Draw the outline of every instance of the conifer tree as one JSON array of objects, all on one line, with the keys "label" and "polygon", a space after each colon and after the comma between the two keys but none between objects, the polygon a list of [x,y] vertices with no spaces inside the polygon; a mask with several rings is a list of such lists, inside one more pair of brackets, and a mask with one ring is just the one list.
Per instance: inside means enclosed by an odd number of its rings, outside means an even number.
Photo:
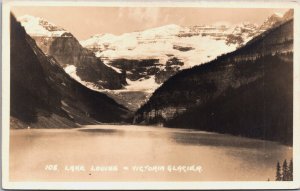
[{"label": "conifer tree", "polygon": [[291,158],[288,168],[288,179],[289,181],[293,181],[293,161]]},{"label": "conifer tree", "polygon": [[277,162],[276,176],[276,181],[281,181],[282,179],[281,171],[281,167],[279,162]]},{"label": "conifer tree", "polygon": [[285,159],[282,166],[282,180],[284,181],[288,181],[288,167],[287,162]]}]

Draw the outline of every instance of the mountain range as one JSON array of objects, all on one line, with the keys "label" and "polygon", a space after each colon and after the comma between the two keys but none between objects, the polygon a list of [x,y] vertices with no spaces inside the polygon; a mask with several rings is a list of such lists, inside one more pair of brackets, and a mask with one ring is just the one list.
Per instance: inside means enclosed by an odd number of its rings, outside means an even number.
[{"label": "mountain range", "polygon": [[[284,21],[289,19],[289,11],[284,15],[274,14],[267,18],[260,26],[246,22],[236,25],[231,26],[221,25],[202,25],[185,27],[172,24],[137,32],[127,33],[118,36],[111,34],[106,34],[94,35],[89,39],[79,42],[85,47],[93,51],[95,55],[108,64],[122,71],[125,69],[127,80],[130,84],[137,81],[143,81],[147,80],[150,87],[147,89],[152,92],[162,83],[171,76],[181,70],[205,63],[214,59],[219,55],[230,52],[240,47],[256,36]],[[145,90],[145,86],[141,87],[136,83],[136,90]],[[154,90],[152,83],[156,83],[156,87]]]},{"label": "mountain range", "polygon": [[233,26],[215,25],[180,26],[173,24],[149,29],[142,31],[127,33],[121,35],[105,34],[94,35],[90,39],[84,40],[79,42],[72,34],[61,27],[49,22],[44,19],[27,15],[18,18],[25,28],[27,33],[34,39],[39,47],[46,55],[54,57],[69,75],[76,80],[91,89],[105,93],[116,100],[119,103],[124,105],[132,110],[137,110],[139,106],[147,100],[155,90],[166,80],[173,75],[182,70],[213,60],[219,55],[233,51],[242,46],[256,36],[288,19],[291,15],[287,13],[284,15],[274,14],[267,18],[260,26],[246,22]]}]

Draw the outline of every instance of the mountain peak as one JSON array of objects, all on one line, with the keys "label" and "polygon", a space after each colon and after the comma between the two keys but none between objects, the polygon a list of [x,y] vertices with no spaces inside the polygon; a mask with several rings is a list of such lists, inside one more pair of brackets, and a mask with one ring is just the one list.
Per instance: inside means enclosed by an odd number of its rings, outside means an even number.
[{"label": "mountain peak", "polygon": [[174,24],[169,24],[161,27],[172,29],[176,29],[181,28],[181,26]]},{"label": "mountain peak", "polygon": [[181,26],[174,24],[169,24],[165,25],[162,26],[156,27],[155,27],[147,30],[158,29],[174,29],[172,30],[176,29],[180,29],[181,27]]},{"label": "mountain peak", "polygon": [[279,13],[275,13],[273,14],[267,18],[261,26],[260,29],[264,31],[281,22],[283,18],[283,15]]},{"label": "mountain peak", "polygon": [[138,32],[141,33],[143,33],[145,35],[154,34],[159,35],[157,34],[162,35],[166,35],[170,34],[170,35],[174,34],[178,34],[179,31],[183,30],[183,27],[180,26],[175,24],[169,24],[167,25],[166,25],[158,27],[147,29],[143,31]]},{"label": "mountain peak", "polygon": [[26,32],[32,36],[40,36],[55,37],[62,36],[64,33],[65,35],[67,31],[61,27],[57,26],[54,24],[50,22],[49,22],[45,19],[40,17],[36,17],[31,15],[24,15],[18,18],[18,19],[21,23],[24,28],[25,28]]},{"label": "mountain peak", "polygon": [[280,19],[281,21],[282,15],[280,15],[276,13],[273,14],[266,19],[265,22],[265,23],[269,22],[274,23],[279,21]]},{"label": "mountain peak", "polygon": [[285,14],[284,12],[283,19],[285,20],[289,20],[293,18],[294,14],[294,13],[293,9],[289,9]]}]

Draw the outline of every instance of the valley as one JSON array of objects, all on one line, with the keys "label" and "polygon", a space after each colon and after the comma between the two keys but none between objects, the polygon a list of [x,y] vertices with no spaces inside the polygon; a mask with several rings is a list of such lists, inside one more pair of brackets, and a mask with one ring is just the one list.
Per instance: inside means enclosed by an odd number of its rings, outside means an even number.
[{"label": "valley", "polygon": [[[154,14],[145,15],[145,10],[133,7],[127,9],[106,7],[75,7],[63,7],[64,17],[58,17],[55,13],[63,10],[49,7],[44,13],[30,15],[31,11],[22,16],[12,12],[10,16],[10,58],[9,73],[10,100],[9,137],[9,181],[16,182],[107,182],[138,181],[151,182],[156,181],[200,183],[202,181],[272,181],[293,179],[294,133],[293,124],[294,116],[294,13],[292,9],[280,9],[280,14],[273,9],[241,9],[230,9],[236,14],[243,15],[248,19],[234,17],[225,22],[218,9],[212,8],[216,14],[209,16],[219,20],[210,21],[208,17],[193,22],[168,18],[164,14],[160,15],[166,20],[170,19],[175,22],[166,22],[157,17],[156,23],[149,25],[144,21]],[[187,14],[191,11],[198,11],[198,8],[179,8]],[[132,18],[133,11],[141,11],[143,17],[136,19],[136,15]],[[69,21],[74,15],[79,15],[75,23]],[[163,7],[158,10],[163,11],[179,9]],[[73,11],[79,9],[88,10],[84,14]],[[50,18],[57,22],[66,26],[55,25]],[[208,9],[199,8],[198,14]],[[118,23],[122,19],[132,22]],[[46,14],[47,19],[37,16]],[[128,28],[123,28],[125,23]]]},{"label": "valley", "polygon": [[[181,26],[172,24],[140,31],[125,33],[120,35],[106,34],[94,35],[89,39],[80,41],[71,33],[62,28],[41,18],[28,15],[18,18],[28,35],[24,32],[16,35],[23,40],[26,47],[13,46],[12,54],[19,49],[28,49],[36,64],[30,67],[40,67],[39,81],[36,87],[45,87],[40,90],[27,88],[28,83],[37,83],[36,79],[29,82],[21,82],[19,78],[26,74],[12,75],[12,79],[16,81],[16,92],[22,88],[39,99],[39,95],[45,95],[53,91],[53,95],[41,100],[37,106],[28,98],[30,104],[26,106],[20,102],[21,98],[16,96],[12,101],[12,123],[18,128],[23,128],[27,126],[40,127],[47,126],[47,120],[51,119],[54,126],[72,126],[76,127],[89,124],[114,123],[121,123],[164,126],[168,127],[204,130],[275,141],[290,145],[292,144],[292,77],[293,69],[292,65],[293,57],[293,13],[290,9],[283,15],[274,14],[268,17],[260,26],[246,22],[234,26],[218,25]],[[22,55],[12,56],[13,65],[15,59],[24,59]],[[29,110],[28,115],[18,113]],[[261,96],[260,100],[255,99],[254,95]],[[266,119],[271,121],[263,123]],[[18,71],[17,66],[14,73]]]},{"label": "valley", "polygon": [[[153,92],[172,76],[182,70],[214,60],[218,56],[233,51],[242,46],[255,37],[267,30],[289,19],[290,14],[283,15],[273,14],[267,18],[261,26],[247,22],[232,26],[222,25],[211,25],[181,26],[173,24],[163,26],[142,31],[125,33],[121,35],[105,34],[97,34],[88,39],[79,41],[68,31],[44,19],[27,15],[18,18],[25,28],[27,33],[34,39],[39,47],[46,55],[54,57],[65,71],[73,78],[90,89],[104,93],[112,97],[120,104],[131,102],[132,90],[137,99],[133,107],[127,104],[130,109],[134,111],[146,102]],[[120,96],[120,94],[124,95],[128,92],[129,95],[124,96]],[[138,96],[137,92],[141,92]]]}]

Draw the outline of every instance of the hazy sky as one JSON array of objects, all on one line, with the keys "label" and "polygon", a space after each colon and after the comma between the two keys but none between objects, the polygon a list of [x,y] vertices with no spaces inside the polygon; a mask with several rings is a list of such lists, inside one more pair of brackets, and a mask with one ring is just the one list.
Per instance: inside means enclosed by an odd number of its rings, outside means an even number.
[{"label": "hazy sky", "polygon": [[122,8],[114,7],[33,7],[13,7],[12,10],[17,17],[27,14],[44,18],[49,21],[68,30],[80,40],[86,39],[95,34],[107,33],[120,34],[127,32],[139,31],[149,28],[156,27],[168,24],[177,24],[182,26],[186,26],[204,24],[224,23],[235,24],[247,21],[254,23],[260,24],[269,16],[275,12],[280,13],[284,13],[288,9],[266,9],[262,8],[258,9],[250,9],[233,8],[229,9],[217,8],[186,8],[148,7],[144,8],[140,7],[120,7]]}]

